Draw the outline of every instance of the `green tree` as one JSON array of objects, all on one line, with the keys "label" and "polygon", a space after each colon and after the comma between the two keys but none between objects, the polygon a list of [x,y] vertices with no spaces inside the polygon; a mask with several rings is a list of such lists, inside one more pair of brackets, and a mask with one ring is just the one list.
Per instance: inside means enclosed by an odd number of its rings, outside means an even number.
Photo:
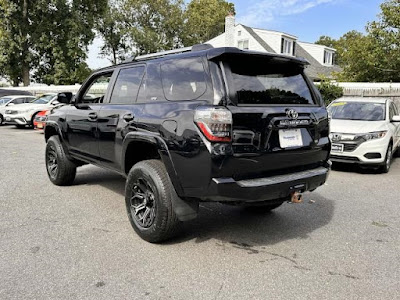
[{"label": "green tree", "polygon": [[185,22],[182,34],[182,41],[185,46],[190,46],[196,44],[203,43],[215,37],[224,32],[225,17],[230,13],[235,13],[234,4],[223,0],[192,0],[188,5],[184,13]]},{"label": "green tree", "polygon": [[129,50],[127,39],[126,28],[123,21],[123,15],[118,7],[120,4],[120,2],[116,3],[115,1],[109,1],[108,6],[104,15],[100,18],[96,27],[96,30],[103,41],[100,54],[105,57],[109,57],[111,55],[110,61],[114,64],[124,60],[126,52]]},{"label": "green tree", "polygon": [[85,60],[88,46],[94,37],[93,28],[98,19],[102,15],[108,0],[0,0],[1,10],[6,13],[0,15],[0,22],[6,30],[0,40],[0,51],[3,55],[0,65],[1,73],[7,77],[16,85],[22,81],[27,86],[30,81],[29,74],[35,72],[34,78],[40,82],[60,84],[70,84],[81,80],[75,77]]},{"label": "green tree", "polygon": [[334,100],[339,98],[343,96],[343,88],[342,88],[337,85],[333,83],[328,79],[326,78],[322,78],[321,82],[317,85],[317,87],[321,94],[323,99],[324,99],[326,105],[328,105]]},{"label": "green tree", "polygon": [[144,54],[176,48],[182,45],[180,37],[183,25],[183,0],[125,0],[121,10],[123,14],[126,31],[132,47],[137,54]]},{"label": "green tree", "polygon": [[371,55],[374,61],[374,67],[376,74],[375,81],[400,81],[400,1],[396,0],[386,0],[381,6],[381,12],[379,16],[379,20],[367,24],[367,30],[369,35],[374,42],[374,50]]}]

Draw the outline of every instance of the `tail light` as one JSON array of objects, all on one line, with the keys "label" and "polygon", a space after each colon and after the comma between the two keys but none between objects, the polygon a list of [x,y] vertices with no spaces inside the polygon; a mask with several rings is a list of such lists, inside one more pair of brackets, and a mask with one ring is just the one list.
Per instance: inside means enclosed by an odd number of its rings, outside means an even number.
[{"label": "tail light", "polygon": [[230,111],[223,107],[201,107],[196,110],[194,120],[197,125],[202,133],[209,141],[214,142],[230,142],[232,138],[232,115]]}]

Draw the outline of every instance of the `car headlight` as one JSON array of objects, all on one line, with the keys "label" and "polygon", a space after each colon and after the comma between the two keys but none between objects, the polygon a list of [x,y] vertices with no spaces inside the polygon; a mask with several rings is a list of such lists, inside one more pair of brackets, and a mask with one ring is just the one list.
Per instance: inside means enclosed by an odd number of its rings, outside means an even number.
[{"label": "car headlight", "polygon": [[30,110],[22,110],[18,112],[21,114],[28,113],[32,111]]},{"label": "car headlight", "polygon": [[386,136],[387,132],[388,131],[380,131],[376,132],[372,132],[364,134],[359,134],[358,133],[357,138],[361,138],[365,140],[366,141],[376,139],[382,138]]}]

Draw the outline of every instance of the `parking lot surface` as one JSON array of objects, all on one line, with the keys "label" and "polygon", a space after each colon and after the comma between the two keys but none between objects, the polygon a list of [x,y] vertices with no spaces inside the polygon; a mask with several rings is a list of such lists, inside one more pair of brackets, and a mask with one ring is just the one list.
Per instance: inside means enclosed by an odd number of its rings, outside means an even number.
[{"label": "parking lot surface", "polygon": [[342,166],[331,172],[327,184],[313,193],[307,193],[303,204],[286,204],[269,214],[255,214],[241,208],[215,204],[201,204],[199,219],[184,224],[184,231],[179,238],[160,245],[146,243],[136,235],[129,223],[124,204],[124,178],[114,173],[92,166],[79,167],[74,186],[58,187],[51,184],[47,177],[44,160],[45,143],[43,135],[30,129],[17,129],[12,126],[2,126],[0,133],[0,299],[400,299],[400,157],[394,162],[388,175]]}]

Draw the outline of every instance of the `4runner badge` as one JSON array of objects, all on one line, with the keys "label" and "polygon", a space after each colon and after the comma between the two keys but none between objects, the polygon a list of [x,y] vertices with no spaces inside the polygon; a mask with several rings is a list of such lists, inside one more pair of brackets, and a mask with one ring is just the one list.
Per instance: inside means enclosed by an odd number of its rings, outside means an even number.
[{"label": "4runner badge", "polygon": [[298,112],[293,109],[287,109],[286,112],[287,117],[294,120],[298,118]]}]

